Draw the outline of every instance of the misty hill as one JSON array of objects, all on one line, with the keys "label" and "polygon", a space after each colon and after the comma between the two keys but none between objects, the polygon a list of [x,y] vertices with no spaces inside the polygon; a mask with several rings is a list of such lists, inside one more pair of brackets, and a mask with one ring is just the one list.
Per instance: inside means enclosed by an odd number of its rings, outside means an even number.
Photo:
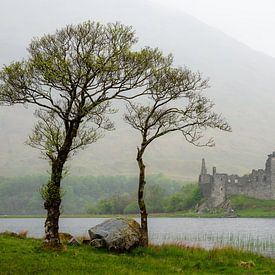
[{"label": "misty hill", "polygon": [[[275,130],[273,126],[275,115],[275,59],[249,48],[219,31],[204,24],[189,15],[182,13],[171,13],[167,11],[157,9],[153,4],[149,4],[145,1],[133,4],[126,1],[117,1],[108,5],[108,9],[101,3],[93,4],[89,19],[107,22],[118,20],[123,23],[133,25],[140,40],[139,44],[160,48],[166,53],[173,53],[176,65],[187,66],[196,71],[201,71],[205,77],[209,77],[211,88],[206,91],[207,95],[216,103],[216,111],[221,112],[231,125],[233,129],[233,133],[208,132],[216,137],[216,148],[196,148],[186,143],[179,134],[164,137],[150,147],[145,157],[149,174],[160,172],[171,177],[187,179],[197,178],[199,172],[201,158],[205,156],[209,169],[211,165],[216,165],[218,170],[228,173],[248,173],[251,169],[264,167],[265,156],[275,149]],[[137,171],[135,160],[136,148],[140,137],[121,121],[118,115],[114,115],[117,130],[107,134],[104,138],[84,151],[80,152],[71,164],[71,174],[114,175],[134,175]],[[0,174],[4,176],[26,174],[43,173],[47,167],[47,162],[39,159],[39,154],[33,149],[27,147],[23,143],[33,124],[32,110],[21,107],[0,109]],[[23,50],[27,45],[19,42],[20,47],[6,47],[4,52],[0,52],[0,60],[6,62],[25,54]],[[83,11],[71,22],[81,22],[87,18],[87,11]],[[142,16],[138,11],[142,11]]]}]

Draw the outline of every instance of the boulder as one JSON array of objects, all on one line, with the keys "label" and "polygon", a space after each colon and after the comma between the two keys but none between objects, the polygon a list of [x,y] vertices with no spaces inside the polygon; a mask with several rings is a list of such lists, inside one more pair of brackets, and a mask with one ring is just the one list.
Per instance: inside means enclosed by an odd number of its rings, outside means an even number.
[{"label": "boulder", "polygon": [[102,248],[106,247],[106,243],[104,239],[101,239],[97,238],[92,240],[91,239],[90,245],[96,248]]},{"label": "boulder", "polygon": [[132,219],[118,218],[114,218],[105,221],[102,223],[88,230],[89,235],[91,239],[91,245],[97,248],[106,248],[111,251],[122,252],[127,251],[136,246],[140,245],[141,236],[139,223]]}]

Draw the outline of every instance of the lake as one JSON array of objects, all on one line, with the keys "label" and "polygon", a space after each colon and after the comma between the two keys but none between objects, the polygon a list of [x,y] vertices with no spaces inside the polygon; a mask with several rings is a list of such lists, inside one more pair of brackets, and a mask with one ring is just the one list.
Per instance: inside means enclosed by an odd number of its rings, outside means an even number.
[{"label": "lake", "polygon": [[[249,218],[149,218],[149,228],[150,242],[155,244],[168,243],[181,243],[209,248],[217,246],[217,247],[230,245],[270,256],[275,257],[275,219]],[[0,218],[0,232],[7,231],[19,232],[24,230],[28,230],[28,236],[35,237],[43,237],[44,231],[44,218]],[[76,236],[88,235],[87,230],[91,227],[107,219],[105,218],[60,218],[60,232],[66,232]]]}]

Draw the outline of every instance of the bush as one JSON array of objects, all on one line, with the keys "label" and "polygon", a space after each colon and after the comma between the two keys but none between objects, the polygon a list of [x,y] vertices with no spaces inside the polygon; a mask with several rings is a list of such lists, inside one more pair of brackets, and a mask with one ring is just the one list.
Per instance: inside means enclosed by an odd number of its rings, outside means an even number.
[{"label": "bush", "polygon": [[124,210],[124,214],[135,214],[139,213],[139,209],[138,204],[135,200],[135,202],[132,202],[125,207]]},{"label": "bush", "polygon": [[189,184],[187,185],[182,187],[181,191],[171,196],[167,201],[166,206],[166,210],[167,212],[171,212],[187,210],[194,207],[198,204],[201,199],[201,194],[198,186],[194,184]]}]

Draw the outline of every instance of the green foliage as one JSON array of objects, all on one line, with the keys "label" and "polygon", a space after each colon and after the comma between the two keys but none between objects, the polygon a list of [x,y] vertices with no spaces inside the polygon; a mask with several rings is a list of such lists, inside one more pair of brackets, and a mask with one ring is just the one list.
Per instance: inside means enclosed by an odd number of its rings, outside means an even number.
[{"label": "green foliage", "polygon": [[[134,177],[116,176],[91,176],[79,177],[69,176],[64,178],[61,186],[64,191],[63,208],[65,214],[79,214],[88,213],[92,214],[133,213],[138,213],[138,208],[136,207],[137,195],[137,185],[138,179]],[[39,193],[42,185],[48,182],[48,176],[24,176],[26,177],[4,178],[0,178],[0,215],[13,215],[40,214],[44,213],[43,206],[43,202]],[[161,175],[153,175],[148,177],[146,189],[146,198],[149,206],[152,212],[164,211],[167,199],[175,193],[179,192],[183,183],[168,179]]]},{"label": "green foliage", "polygon": [[201,199],[201,194],[198,186],[194,184],[189,184],[184,186],[183,186],[180,192],[178,192],[172,196],[171,197],[168,201],[167,204],[167,211],[169,212],[173,212],[187,210],[197,205]]},{"label": "green foliage", "polygon": [[[163,213],[181,211],[190,209],[197,205],[201,199],[201,195],[198,186],[195,184],[190,184],[182,186],[178,185],[177,188],[172,184],[168,182],[164,183],[159,182],[154,184],[153,183],[146,185],[145,199],[147,207],[148,213]],[[88,209],[87,213],[94,214],[132,214],[139,213],[139,210],[136,197],[136,194],[132,192],[131,194],[124,193],[122,195],[118,193],[109,197],[105,199],[100,200],[96,206],[94,205]],[[154,181],[154,177],[148,177],[150,181]],[[171,192],[176,189],[178,189],[178,191]],[[161,176],[159,179],[161,180]]]},{"label": "green foliage", "polygon": [[26,177],[2,178],[0,180],[0,215],[17,214],[38,214],[43,213],[43,203],[39,191],[41,185],[47,182],[47,176],[30,176]]},{"label": "green foliage", "polygon": [[87,213],[94,214],[123,214],[124,212],[124,210],[131,200],[128,194],[118,195],[120,194],[114,194],[116,195],[112,195],[110,198],[106,199],[101,199],[98,203],[93,212],[91,210]]},{"label": "green foliage", "polygon": [[189,248],[182,246],[169,245],[157,246],[150,246],[147,248],[136,248],[132,252],[125,254],[120,254],[108,253],[104,250],[96,250],[89,246],[81,246],[77,247],[69,246],[62,251],[52,251],[46,250],[41,247],[41,240],[29,239],[20,239],[5,235],[0,235],[0,273],[5,274],[107,274],[213,274],[274,274],[275,264],[274,260],[250,253],[230,248],[206,250],[198,248]]},{"label": "green foliage", "polygon": [[50,202],[53,201],[60,200],[60,199],[62,196],[63,195],[59,187],[57,187],[50,179],[47,184],[44,185],[44,183],[40,189],[40,194],[43,200],[46,201]]},{"label": "green foliage", "polygon": [[124,209],[124,214],[135,214],[139,212],[139,209],[137,201],[136,200],[132,202],[127,205]]},{"label": "green foliage", "polygon": [[165,212],[164,208],[165,200],[167,197],[164,187],[156,184],[152,185],[150,185],[146,186],[145,196],[145,200],[147,208],[148,213],[160,213]]},{"label": "green foliage", "polygon": [[[124,188],[124,192],[118,192],[98,201],[96,205],[94,204],[88,205],[87,212],[90,214],[134,214],[139,213],[139,209],[137,201],[137,193],[136,189],[137,179],[132,177],[129,183],[132,188],[127,192]],[[166,212],[166,204],[170,201],[170,197],[176,192],[180,191],[181,184],[170,180],[160,175],[156,175],[154,176],[149,176],[147,182],[145,193],[145,197],[147,208],[149,213],[161,213]]]}]

